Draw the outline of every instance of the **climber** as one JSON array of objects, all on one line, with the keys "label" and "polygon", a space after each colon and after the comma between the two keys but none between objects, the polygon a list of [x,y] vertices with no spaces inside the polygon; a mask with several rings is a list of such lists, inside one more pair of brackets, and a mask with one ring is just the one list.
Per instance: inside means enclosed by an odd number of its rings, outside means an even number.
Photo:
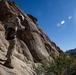
[{"label": "climber", "polygon": [[7,41],[8,39],[9,45],[8,50],[6,55],[7,59],[4,64],[6,66],[13,69],[14,68],[11,62],[15,48],[16,48],[16,41],[17,43],[16,39],[17,41],[16,36],[17,38],[16,34],[17,30],[25,30],[25,27],[21,25],[21,22],[24,21],[24,16],[21,14],[17,15],[19,16],[14,15],[10,18],[9,18],[5,28],[6,32],[5,30],[5,37]]}]

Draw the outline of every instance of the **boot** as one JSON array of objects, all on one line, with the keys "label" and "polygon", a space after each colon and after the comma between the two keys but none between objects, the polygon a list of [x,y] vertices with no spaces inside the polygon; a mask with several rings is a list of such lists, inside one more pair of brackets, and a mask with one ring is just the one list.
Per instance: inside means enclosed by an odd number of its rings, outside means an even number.
[{"label": "boot", "polygon": [[12,62],[8,62],[7,59],[4,64],[4,66],[9,67],[7,68],[13,69],[14,68],[12,64],[10,63]]}]

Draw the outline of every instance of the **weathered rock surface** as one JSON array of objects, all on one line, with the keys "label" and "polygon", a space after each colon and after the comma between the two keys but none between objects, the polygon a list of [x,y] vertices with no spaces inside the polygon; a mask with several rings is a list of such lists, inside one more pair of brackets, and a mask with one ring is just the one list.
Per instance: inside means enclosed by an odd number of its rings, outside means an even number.
[{"label": "weathered rock surface", "polygon": [[[0,0],[0,75],[35,75],[37,74],[33,71],[32,66],[32,64],[37,63],[38,63],[44,60],[48,63],[48,62],[52,61],[59,56],[59,54],[61,51],[59,47],[57,47],[55,43],[51,41],[48,37],[41,29],[41,28],[38,27],[37,20],[36,18],[29,14],[24,14],[18,7],[14,2],[10,2],[6,0]],[[20,13],[24,15],[25,19],[23,23],[22,24],[26,27],[26,31],[18,31],[17,36],[18,36],[17,40],[16,49],[13,56],[12,63],[14,65],[14,69],[10,69],[4,66],[3,65],[3,64],[7,58],[6,59],[6,55],[8,48],[9,44],[7,40],[5,38],[5,29],[4,29],[6,22],[7,24],[8,17],[6,16],[10,15],[10,12],[13,12],[14,15],[14,13],[18,14]]]}]

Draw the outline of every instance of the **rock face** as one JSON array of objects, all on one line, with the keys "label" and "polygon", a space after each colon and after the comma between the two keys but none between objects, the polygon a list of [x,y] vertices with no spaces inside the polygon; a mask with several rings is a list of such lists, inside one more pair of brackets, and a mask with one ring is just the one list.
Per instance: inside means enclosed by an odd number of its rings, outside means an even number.
[{"label": "rock face", "polygon": [[[32,66],[32,64],[37,63],[39,63],[44,60],[48,63],[48,62],[52,61],[58,57],[60,52],[62,52],[58,46],[56,46],[56,44],[50,40],[46,34],[41,30],[42,29],[38,27],[37,20],[36,18],[29,14],[24,14],[23,11],[20,10],[15,2],[11,2],[6,0],[0,0],[0,75],[38,75],[33,71]],[[22,24],[23,25],[26,27],[26,31],[21,31],[20,29],[17,33],[18,38],[17,39],[16,49],[13,56],[12,62],[14,66],[14,69],[10,69],[4,66],[3,65],[3,64],[7,58],[5,57],[8,49],[9,44],[7,40],[5,38],[5,28],[4,30],[5,24],[6,24],[9,17],[6,17],[11,15],[10,13],[14,14],[18,14],[20,13],[24,15],[25,19]]]}]

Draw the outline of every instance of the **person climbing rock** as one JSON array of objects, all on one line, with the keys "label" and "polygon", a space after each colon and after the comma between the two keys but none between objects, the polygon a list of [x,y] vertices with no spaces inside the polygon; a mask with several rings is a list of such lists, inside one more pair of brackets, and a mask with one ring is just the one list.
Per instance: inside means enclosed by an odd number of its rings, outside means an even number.
[{"label": "person climbing rock", "polygon": [[12,17],[8,19],[8,21],[5,28],[5,37],[7,41],[8,39],[9,45],[8,50],[6,55],[7,59],[4,64],[6,66],[10,68],[14,68],[11,61],[13,56],[14,51],[16,48],[16,44],[17,40],[16,42],[17,38],[16,39],[17,35],[16,37],[17,30],[25,30],[25,28],[26,27],[22,26],[21,22],[24,21],[24,16],[21,14],[17,15],[19,16],[13,15],[12,16]]}]

